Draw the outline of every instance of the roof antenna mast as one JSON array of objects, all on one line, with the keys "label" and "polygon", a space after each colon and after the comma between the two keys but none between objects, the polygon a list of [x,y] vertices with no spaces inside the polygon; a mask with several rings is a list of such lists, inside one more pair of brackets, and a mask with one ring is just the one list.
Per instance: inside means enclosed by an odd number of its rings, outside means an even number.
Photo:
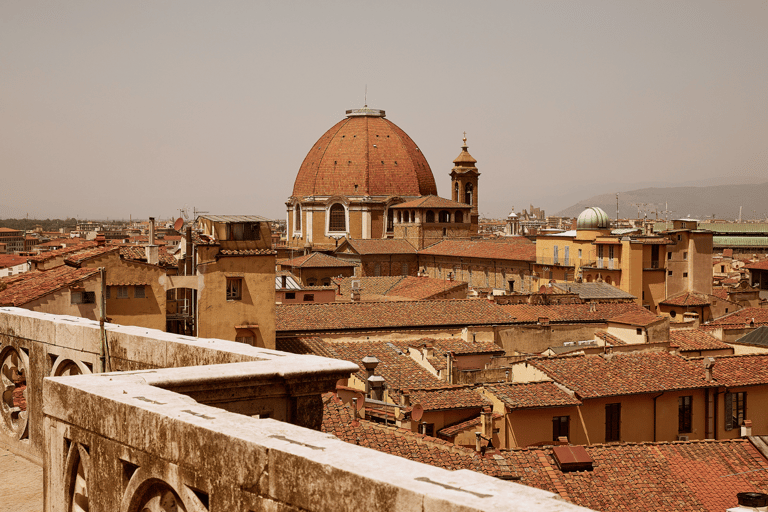
[{"label": "roof antenna mast", "polygon": [[365,86],[364,107],[367,107],[367,83]]}]

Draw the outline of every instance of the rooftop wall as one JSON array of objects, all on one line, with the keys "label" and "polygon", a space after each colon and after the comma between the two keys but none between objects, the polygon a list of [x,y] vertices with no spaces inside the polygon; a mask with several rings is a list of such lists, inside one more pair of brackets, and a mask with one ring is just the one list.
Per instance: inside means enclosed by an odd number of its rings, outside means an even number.
[{"label": "rooftop wall", "polygon": [[[312,356],[298,356],[221,340],[189,338],[136,327],[105,326],[108,350],[103,363],[99,353],[101,332],[98,324],[84,319],[43,314],[12,308],[0,308],[0,359],[3,365],[2,445],[33,460],[44,462],[45,512],[77,510],[108,511],[169,510],[208,512],[233,511],[396,511],[587,510],[558,499],[557,495],[465,470],[451,472],[346,443],[315,430],[322,418],[321,392],[334,387],[337,380],[358,369],[351,363]],[[18,397],[26,395],[26,408],[15,407]],[[102,365],[113,372],[100,373]],[[22,381],[27,387],[14,389]]]}]

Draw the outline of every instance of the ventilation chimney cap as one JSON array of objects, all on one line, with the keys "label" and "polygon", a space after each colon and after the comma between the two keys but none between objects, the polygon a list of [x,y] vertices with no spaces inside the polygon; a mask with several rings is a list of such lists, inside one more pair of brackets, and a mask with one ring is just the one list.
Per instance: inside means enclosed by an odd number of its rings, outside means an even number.
[{"label": "ventilation chimney cap", "polygon": [[369,355],[362,359],[363,366],[364,366],[366,370],[371,371],[375,370],[375,369],[379,363],[379,361],[375,356],[371,356]]},{"label": "ventilation chimney cap", "polygon": [[713,357],[705,357],[703,361],[705,370],[706,369],[710,369],[714,366],[715,362],[715,358]]},{"label": "ventilation chimney cap", "polygon": [[737,493],[737,498],[739,506],[751,507],[755,508],[768,506],[768,494],[755,492],[743,492],[741,493]]}]

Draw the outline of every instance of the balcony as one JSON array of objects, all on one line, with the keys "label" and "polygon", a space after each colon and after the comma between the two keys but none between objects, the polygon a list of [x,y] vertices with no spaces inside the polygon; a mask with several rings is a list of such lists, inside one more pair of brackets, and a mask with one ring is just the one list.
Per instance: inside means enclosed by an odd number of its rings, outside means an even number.
[{"label": "balcony", "polygon": [[573,267],[575,264],[575,258],[570,258],[558,257],[558,258],[543,256],[536,256],[536,264],[540,265],[544,265],[566,267]]},{"label": "balcony", "polygon": [[643,262],[643,270],[664,270],[664,266],[662,264],[663,262],[659,260],[648,260]]}]

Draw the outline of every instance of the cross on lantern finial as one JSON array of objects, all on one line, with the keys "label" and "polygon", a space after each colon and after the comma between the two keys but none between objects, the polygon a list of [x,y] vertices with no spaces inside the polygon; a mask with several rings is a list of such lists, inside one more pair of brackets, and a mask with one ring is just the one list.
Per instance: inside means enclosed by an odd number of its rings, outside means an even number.
[{"label": "cross on lantern finial", "polygon": [[463,142],[465,146],[467,141],[466,135],[466,131],[464,131],[463,134]]}]

